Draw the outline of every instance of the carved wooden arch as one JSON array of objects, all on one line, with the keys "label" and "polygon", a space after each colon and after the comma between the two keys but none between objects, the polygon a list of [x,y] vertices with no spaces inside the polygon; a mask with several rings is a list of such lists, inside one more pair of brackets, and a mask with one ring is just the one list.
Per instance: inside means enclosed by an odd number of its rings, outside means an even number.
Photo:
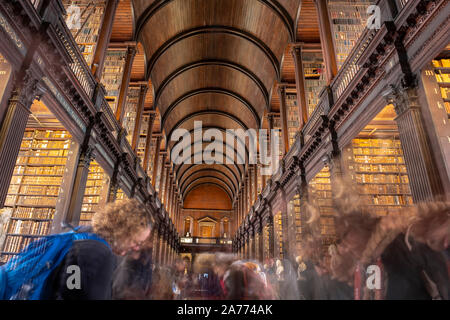
[{"label": "carved wooden arch", "polygon": [[270,109],[269,108],[269,94],[267,89],[261,79],[254,73],[246,67],[234,62],[225,60],[213,59],[206,59],[202,60],[189,63],[178,68],[165,78],[161,83],[155,93],[154,105],[158,105],[159,98],[166,87],[171,81],[184,72],[194,68],[211,65],[216,65],[234,69],[240,72],[248,77],[257,85],[261,92],[263,96],[266,103],[266,110]]},{"label": "carved wooden arch", "polygon": [[182,102],[187,99],[193,96],[206,93],[211,93],[224,94],[232,97],[239,101],[246,106],[248,110],[252,113],[259,128],[261,124],[261,120],[255,108],[245,98],[238,94],[230,90],[222,88],[214,87],[210,87],[208,88],[202,88],[191,91],[184,94],[180,97],[175,100],[165,111],[161,118],[161,128],[163,128],[167,119],[168,115]]}]

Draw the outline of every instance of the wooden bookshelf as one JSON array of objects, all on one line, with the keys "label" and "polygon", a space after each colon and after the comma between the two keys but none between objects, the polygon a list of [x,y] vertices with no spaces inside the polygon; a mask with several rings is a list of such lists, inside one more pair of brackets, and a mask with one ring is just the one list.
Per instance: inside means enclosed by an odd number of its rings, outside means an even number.
[{"label": "wooden bookshelf", "polygon": [[335,213],[333,208],[332,199],[332,192],[330,171],[328,167],[324,167],[309,183],[309,197],[314,205],[320,210],[320,225],[322,241],[324,247],[324,251],[326,251],[328,246],[335,241],[335,228],[334,217]]},{"label": "wooden bookshelf", "polygon": [[332,31],[334,36],[334,41],[337,66],[339,70],[343,64],[347,57],[358,40],[366,26],[367,20],[368,18],[367,9],[371,4],[375,4],[375,1],[371,0],[329,0],[328,3],[329,13]]},{"label": "wooden bookshelf", "polygon": [[[66,10],[72,5],[78,7],[81,13],[80,20],[78,25],[74,23],[68,25],[73,36],[80,49],[80,50],[88,65],[91,66],[96,47],[98,40],[100,28],[101,26],[106,4],[106,0],[98,0],[94,1],[90,0],[63,0],[63,4]],[[72,21],[72,10],[67,11],[66,22]],[[81,29],[76,28],[80,25]]]},{"label": "wooden bookshelf", "polygon": [[274,130],[278,130],[279,144],[279,157],[280,161],[283,157],[284,155],[283,145],[282,130],[281,119],[280,117],[276,117],[273,121],[273,128]]},{"label": "wooden bookshelf", "polygon": [[289,150],[291,147],[295,142],[295,137],[298,131],[300,126],[299,115],[299,109],[297,103],[297,98],[296,94],[286,94],[287,121],[288,130],[289,144]]},{"label": "wooden bookshelf", "polygon": [[150,155],[149,164],[147,172],[147,173],[151,180],[153,176],[154,156],[155,158],[156,148],[157,139],[152,137],[152,142],[150,148]]},{"label": "wooden bookshelf", "polygon": [[89,172],[86,184],[85,193],[83,198],[82,209],[81,207],[80,225],[90,225],[92,218],[93,214],[97,211],[104,180],[106,176],[104,170],[96,161],[92,161],[89,167]]},{"label": "wooden bookshelf", "polygon": [[437,84],[438,84],[446,111],[449,118],[450,118],[450,59],[435,59],[437,60],[432,60],[432,64],[434,68],[435,75]]},{"label": "wooden bookshelf", "polygon": [[125,113],[123,121],[123,127],[127,132],[127,139],[131,146],[132,142],[133,136],[136,123],[137,109],[139,101],[140,89],[141,88],[129,87],[125,107]]},{"label": "wooden bookshelf", "polygon": [[348,165],[353,178],[356,183],[364,205],[368,206],[368,210],[378,215],[382,216],[406,206],[412,205],[412,198],[409,186],[409,180],[408,175],[404,161],[402,148],[398,137],[393,136],[391,139],[383,138],[359,138],[353,139],[351,145],[347,150],[349,154]]},{"label": "wooden bookshelf", "polygon": [[[148,129],[149,116],[148,114],[144,114],[142,120],[138,144],[137,143],[137,148],[136,152],[142,164],[144,160],[145,155],[146,139],[148,132],[147,133]],[[146,169],[145,167],[144,170]]]},{"label": "wooden bookshelf", "polygon": [[106,90],[106,95],[105,97],[109,104],[114,114],[116,112],[120,89],[121,83],[122,81],[125,63],[127,53],[125,49],[123,50],[115,50],[109,49],[106,54],[103,73],[101,82],[104,86]]},{"label": "wooden bookshelf", "polygon": [[315,109],[319,101],[319,95],[322,89],[326,86],[326,82],[323,71],[324,71],[324,66],[323,57],[321,52],[306,52],[302,54],[302,61],[304,70],[305,84],[308,117],[308,119]]},{"label": "wooden bookshelf", "polygon": [[6,237],[3,244],[1,261],[5,262],[14,255],[20,252],[33,240],[49,233],[55,210],[69,149],[71,137],[66,130],[34,129],[28,127],[25,131],[4,206],[12,210],[11,217],[5,228]]},{"label": "wooden bookshelf", "polygon": [[274,215],[274,225],[275,247],[276,253],[275,251],[275,256],[277,256],[281,259],[283,259],[283,228],[282,217],[282,213],[280,210],[278,213]]},{"label": "wooden bookshelf", "polygon": [[290,222],[290,230],[294,230],[295,238],[295,243],[300,243],[302,239],[302,231],[301,216],[300,197],[298,194],[294,196],[294,198],[289,202],[288,207],[288,214]]}]

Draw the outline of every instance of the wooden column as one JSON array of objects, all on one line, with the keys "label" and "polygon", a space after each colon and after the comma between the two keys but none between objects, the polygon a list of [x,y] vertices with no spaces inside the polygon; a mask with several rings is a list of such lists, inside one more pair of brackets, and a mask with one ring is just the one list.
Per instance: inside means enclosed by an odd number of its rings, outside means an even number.
[{"label": "wooden column", "polygon": [[258,167],[256,163],[254,166],[254,176],[253,174],[254,180],[254,202],[256,202],[258,197]]},{"label": "wooden column", "polygon": [[168,165],[166,168],[166,172],[164,190],[165,188],[164,195],[164,199],[161,199],[163,202],[166,209],[167,211],[168,209],[168,199],[170,199],[169,195],[170,189],[170,185],[171,177],[170,168]]},{"label": "wooden column", "polygon": [[280,107],[281,127],[282,135],[283,151],[283,155],[284,155],[288,152],[289,148],[289,135],[287,121],[287,116],[286,95],[286,91],[284,86],[279,84],[277,88],[280,100]]},{"label": "wooden column", "polygon": [[291,234],[294,230],[291,229],[293,228],[289,228],[288,213],[288,206],[287,199],[285,191],[281,188],[282,205],[281,212],[282,227],[283,233],[282,237],[283,247],[283,257],[286,258],[290,258],[291,251],[290,250],[290,246],[289,239],[291,238]]},{"label": "wooden column", "polygon": [[125,107],[131,75],[132,66],[136,52],[136,45],[131,45],[127,47],[127,53],[125,63],[122,80],[119,92],[119,96],[118,101],[116,112],[116,119],[121,126],[123,121],[125,111]]},{"label": "wooden column", "polygon": [[[156,182],[158,170],[159,160],[160,152],[161,136],[156,137],[155,154],[153,168],[152,184],[155,189],[156,187]],[[148,150],[147,153],[149,152]]]},{"label": "wooden column", "polygon": [[78,226],[80,219],[81,211],[89,170],[89,166],[94,157],[92,148],[89,145],[89,139],[84,146],[72,141],[69,151],[69,155],[66,164],[66,169],[63,176],[61,184],[61,188],[55,210],[55,214],[52,224],[51,233],[58,233],[64,230],[62,224],[69,224],[73,226]]},{"label": "wooden column", "polygon": [[435,200],[439,198],[443,195],[443,185],[436,167],[435,162],[429,140],[425,130],[416,87],[401,89],[395,89],[393,101],[397,115],[396,120],[405,161],[409,178],[412,196],[415,203]]},{"label": "wooden column", "polygon": [[307,122],[308,118],[308,106],[306,96],[306,82],[304,76],[304,72],[302,58],[302,49],[301,45],[294,45],[291,50],[292,55],[294,60],[295,72],[296,85],[297,97],[297,101],[299,112],[299,121],[300,125],[299,129],[300,131]]},{"label": "wooden column", "polygon": [[248,173],[247,182],[249,187],[248,192],[248,197],[250,205],[249,211],[253,203],[253,188],[254,190],[252,183],[252,167],[250,164],[248,167]]},{"label": "wooden column", "polygon": [[8,191],[10,181],[12,177],[17,157],[19,153],[23,136],[25,131],[28,118],[31,113],[30,108],[38,92],[37,84],[38,80],[27,70],[22,76],[18,78],[9,100],[7,110],[0,128],[0,170],[2,178],[2,183],[0,183],[0,208],[3,207]]},{"label": "wooden column", "polygon": [[[148,172],[149,162],[151,155],[151,150],[152,134],[153,126],[155,118],[155,113],[151,112],[149,116],[149,120],[147,132],[145,150],[144,158],[143,167],[146,172]],[[152,178],[152,182],[153,184],[153,180]]]},{"label": "wooden column", "polygon": [[92,66],[92,72],[97,82],[100,82],[102,76],[104,63],[107,49],[109,45],[114,19],[116,12],[117,7],[119,0],[107,0],[106,8],[104,13],[101,27],[99,32],[98,41],[95,50]]},{"label": "wooden column", "polygon": [[147,92],[148,88],[148,84],[141,84],[140,86],[140,90],[138,104],[136,115],[136,121],[134,129],[132,141],[132,145],[131,146],[133,151],[136,153],[138,148],[140,137],[142,120],[143,118],[144,107],[145,103],[145,99]]},{"label": "wooden column", "polygon": [[333,40],[333,35],[331,27],[328,9],[327,4],[327,0],[314,0],[317,10],[318,16],[320,37],[323,55],[324,57],[326,77],[327,79],[327,85],[329,85],[337,73],[337,66],[335,50]]},{"label": "wooden column", "polygon": [[258,224],[257,231],[259,235],[258,242],[259,240],[258,247],[258,258],[260,262],[264,262],[264,246],[263,227],[263,222],[261,217],[259,217],[257,221],[258,221]]},{"label": "wooden column", "polygon": [[155,224],[155,229],[153,245],[153,260],[155,264],[159,264],[159,245],[160,247],[159,240],[159,224]]}]

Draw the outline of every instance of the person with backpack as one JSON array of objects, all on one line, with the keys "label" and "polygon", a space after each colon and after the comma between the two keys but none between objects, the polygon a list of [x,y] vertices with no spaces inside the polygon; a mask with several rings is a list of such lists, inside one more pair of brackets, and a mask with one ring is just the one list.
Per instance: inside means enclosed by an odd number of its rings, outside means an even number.
[{"label": "person with backpack", "polygon": [[0,268],[0,300],[107,300],[111,299],[113,273],[116,266],[116,255],[124,256],[134,251],[138,251],[150,235],[151,223],[149,216],[144,207],[135,200],[126,200],[120,202],[110,203],[93,215],[92,227],[78,227],[69,232],[47,236],[37,240],[29,245],[26,249]]}]

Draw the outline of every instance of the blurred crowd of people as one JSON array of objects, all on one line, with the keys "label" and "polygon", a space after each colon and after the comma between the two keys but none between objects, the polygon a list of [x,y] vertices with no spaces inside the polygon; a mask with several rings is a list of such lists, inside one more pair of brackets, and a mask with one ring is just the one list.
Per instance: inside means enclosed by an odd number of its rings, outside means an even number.
[{"label": "blurred crowd of people", "polygon": [[[178,258],[170,265],[160,265],[152,260],[152,238],[153,226],[145,209],[133,199],[110,204],[95,214],[91,227],[71,231],[86,236],[73,242],[64,256],[55,255],[50,262],[42,248],[34,255],[32,262],[27,260],[30,254],[26,252],[0,269],[0,284],[5,292],[3,300],[21,296],[25,287],[29,298],[33,287],[43,289],[36,297],[40,299],[100,299],[133,300],[163,299],[185,300],[208,299],[257,300],[280,299],[284,300],[409,299],[449,299],[449,275],[450,203],[444,202],[423,204],[380,217],[365,211],[353,197],[353,192],[347,192],[334,200],[335,215],[334,220],[335,233],[332,241],[325,242],[320,231],[320,211],[313,206],[306,204],[307,220],[302,230],[302,240],[298,243],[292,242],[288,251],[275,253],[275,258],[267,258],[262,262],[246,259],[231,253],[205,253],[193,255],[193,260]],[[79,266],[81,273],[80,288],[68,288],[67,284],[73,276],[66,270],[73,265]],[[54,266],[48,277],[34,277],[36,262]],[[58,242],[52,241],[54,248],[59,246]],[[41,244],[47,246],[50,242],[46,240]],[[26,285],[19,284],[28,278]]]},{"label": "blurred crowd of people", "polygon": [[[326,246],[320,234],[320,215],[317,208],[307,205],[308,219],[302,241],[292,248],[290,253],[284,252],[285,258],[267,259],[263,262],[243,259],[232,253],[206,253],[196,255],[192,263],[187,259],[177,259],[173,265],[159,266],[152,263],[151,278],[145,277],[147,291],[141,289],[142,295],[134,296],[139,291],[126,289],[144,285],[142,280],[132,271],[135,283],[115,281],[115,298],[136,299],[228,299],[238,300],[271,299],[291,300],[416,299],[448,300],[450,291],[449,276],[450,204],[445,202],[428,203],[408,208],[387,216],[375,216],[365,211],[352,196],[346,195],[335,201],[335,237]],[[133,270],[133,258],[127,256],[125,264]]]}]

